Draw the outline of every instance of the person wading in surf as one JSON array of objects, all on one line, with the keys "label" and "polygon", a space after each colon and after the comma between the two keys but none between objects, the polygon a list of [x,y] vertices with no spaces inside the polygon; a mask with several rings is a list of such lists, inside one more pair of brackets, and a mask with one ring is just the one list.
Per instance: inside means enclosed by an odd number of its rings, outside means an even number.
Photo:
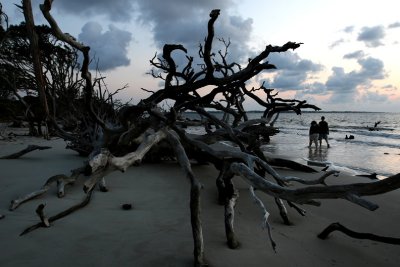
[{"label": "person wading in surf", "polygon": [[319,138],[320,148],[322,145],[322,140],[324,139],[326,142],[328,149],[330,146],[328,140],[329,131],[329,127],[327,122],[325,121],[325,117],[323,116],[322,115],[321,120],[319,123]]}]

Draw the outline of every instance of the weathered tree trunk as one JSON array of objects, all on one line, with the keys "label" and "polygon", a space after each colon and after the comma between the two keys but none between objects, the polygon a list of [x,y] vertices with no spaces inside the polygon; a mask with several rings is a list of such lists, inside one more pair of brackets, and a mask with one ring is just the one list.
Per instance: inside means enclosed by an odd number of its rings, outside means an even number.
[{"label": "weathered tree trunk", "polygon": [[279,209],[280,213],[280,215],[286,225],[291,225],[291,224],[288,217],[287,210],[283,202],[280,198],[274,197],[275,201]]},{"label": "weathered tree trunk", "polygon": [[229,192],[227,192],[227,196],[225,202],[225,206],[224,211],[225,218],[224,223],[225,221],[225,230],[227,241],[228,247],[232,249],[238,248],[239,244],[234,229],[234,224],[235,210],[236,202],[239,196],[239,195],[238,191],[234,189],[232,181],[231,180],[229,185],[228,183],[226,190]]},{"label": "weathered tree trunk", "polygon": [[216,181],[217,185],[218,193],[218,199],[220,204],[224,204],[224,215],[225,231],[227,242],[229,248],[234,249],[238,247],[239,243],[236,237],[234,229],[234,225],[235,211],[236,202],[239,196],[239,192],[235,188],[232,180],[235,176],[229,170],[229,166],[230,162],[224,161],[222,169]]},{"label": "weathered tree trunk", "polygon": [[[40,51],[38,41],[38,37],[35,31],[34,26],[34,18],[33,18],[31,2],[30,0],[23,0],[23,11],[25,19],[28,36],[30,41],[31,53],[33,61],[34,70],[35,76],[37,82],[40,101],[44,112],[46,117],[46,136],[49,132],[47,125],[47,121],[49,116],[49,111],[46,94],[46,86],[44,77],[42,69],[42,66],[40,58]],[[40,128],[40,124],[38,127]]]},{"label": "weathered tree trunk", "polygon": [[194,175],[191,168],[191,165],[183,147],[178,138],[176,137],[174,132],[168,132],[167,135],[168,141],[171,145],[174,150],[176,156],[179,163],[190,182],[191,186],[190,193],[190,203],[191,219],[192,231],[194,242],[194,256],[195,266],[205,266],[206,264],[204,256],[204,243],[202,230],[201,213],[201,206],[200,195],[202,186],[198,179]]}]

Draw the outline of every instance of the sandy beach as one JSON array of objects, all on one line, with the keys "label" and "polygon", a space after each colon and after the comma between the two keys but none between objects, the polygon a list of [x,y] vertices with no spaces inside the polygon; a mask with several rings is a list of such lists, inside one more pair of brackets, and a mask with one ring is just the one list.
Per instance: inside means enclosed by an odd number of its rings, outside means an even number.
[{"label": "sandy beach", "polygon": [[[108,192],[104,193],[96,190],[89,205],[78,211],[53,223],[50,228],[40,228],[24,236],[18,236],[23,230],[39,221],[35,213],[36,207],[42,203],[46,204],[45,213],[50,216],[80,201],[83,196],[82,186],[84,176],[73,186],[66,188],[66,197],[58,199],[54,187],[46,194],[24,204],[14,211],[8,210],[11,200],[40,188],[49,177],[56,174],[68,174],[71,169],[79,167],[84,159],[72,151],[65,149],[65,142],[59,139],[48,141],[36,138],[18,137],[13,141],[0,141],[0,156],[15,152],[33,143],[52,146],[49,150],[35,151],[15,160],[0,160],[0,213],[6,216],[0,220],[0,266],[33,266],[193,266],[192,253],[193,248],[189,212],[189,183],[177,164],[147,164],[129,168],[126,173],[115,172],[107,177]],[[258,192],[269,211],[273,237],[277,243],[277,254],[271,247],[266,232],[261,227],[262,212],[252,201],[246,184],[238,177],[234,180],[240,195],[236,209],[235,229],[241,245],[237,250],[228,249],[225,239],[223,207],[217,204],[217,196],[215,182],[218,172],[212,166],[194,165],[193,170],[204,186],[202,193],[202,216],[206,258],[211,266],[364,266],[399,266],[400,259],[399,246],[364,240],[353,239],[338,232],[333,233],[328,240],[318,240],[317,235],[330,223],[339,222],[355,231],[372,233],[384,236],[400,237],[398,227],[400,219],[400,190],[383,195],[368,198],[381,206],[378,210],[371,212],[344,200],[322,200],[322,207],[303,206],[308,212],[304,218],[288,206],[289,215],[293,225],[289,226],[283,224],[273,198]],[[369,182],[368,179],[341,174],[337,177],[329,177],[327,184],[358,182]],[[307,174],[284,169],[277,169],[282,174],[310,178],[316,177],[321,174]],[[121,205],[127,203],[134,205],[132,210],[121,210]]]}]

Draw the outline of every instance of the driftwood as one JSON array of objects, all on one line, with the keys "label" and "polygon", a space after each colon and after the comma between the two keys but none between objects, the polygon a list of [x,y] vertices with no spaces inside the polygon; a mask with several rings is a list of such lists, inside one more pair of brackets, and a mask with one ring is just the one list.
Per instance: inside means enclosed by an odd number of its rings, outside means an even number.
[{"label": "driftwood", "polygon": [[45,204],[41,204],[37,207],[36,212],[40,219],[42,223],[45,227],[50,227],[50,223],[48,218],[45,216],[44,211]]},{"label": "driftwood", "polygon": [[16,199],[12,200],[9,209],[10,211],[14,210],[19,207],[23,203],[35,198],[46,193],[51,187],[52,183],[57,183],[58,189],[58,197],[62,198],[65,194],[64,189],[65,185],[72,184],[74,183],[79,176],[79,175],[83,173],[85,169],[85,167],[81,167],[71,171],[72,172],[71,176],[67,176],[62,174],[50,177],[40,189],[36,191],[34,191]]},{"label": "driftwood", "polygon": [[30,152],[37,150],[44,150],[52,148],[48,146],[29,145],[26,148],[18,152],[5,156],[0,157],[0,159],[15,159],[19,158],[24,155]]},{"label": "driftwood", "polygon": [[268,220],[269,214],[264,204],[256,195],[253,187],[250,187],[250,192],[254,200],[254,203],[260,206],[261,209],[263,213],[263,228],[266,229],[267,229],[269,238],[271,243],[271,245],[274,251],[276,252],[276,244],[272,237],[270,224],[269,224]]},{"label": "driftwood", "polygon": [[319,234],[318,233],[318,238],[322,239],[324,240],[328,238],[331,233],[335,231],[339,231],[350,237],[358,239],[366,239],[390,244],[399,245],[400,245],[400,238],[386,237],[377,235],[370,233],[362,233],[351,230],[344,226],[338,222],[331,224],[327,227]]},{"label": "driftwood", "polygon": [[[370,210],[375,210],[379,206],[361,197],[380,194],[400,188],[400,173],[384,180],[365,183],[338,185],[329,185],[326,180],[338,173],[333,171],[323,173],[314,179],[303,179],[298,177],[282,176],[273,166],[288,167],[310,173],[315,169],[288,160],[271,158],[263,154],[260,147],[279,131],[273,127],[281,112],[290,111],[300,115],[303,109],[319,110],[319,108],[300,100],[279,98],[272,88],[266,88],[263,84],[258,88],[247,88],[245,83],[265,70],[277,68],[268,62],[268,56],[272,53],[280,53],[299,48],[303,43],[288,42],[280,46],[267,45],[264,50],[247,61],[246,65],[242,66],[235,62],[228,63],[227,52],[213,51],[214,25],[220,14],[220,10],[211,10],[207,28],[207,35],[198,52],[202,64],[195,63],[194,58],[186,54],[187,63],[178,68],[173,56],[173,52],[188,53],[186,48],[179,44],[165,44],[161,56],[156,55],[150,61],[152,68],[150,75],[163,81],[163,88],[155,91],[136,105],[122,109],[118,120],[108,119],[116,107],[110,106],[112,112],[106,113],[96,112],[94,103],[104,103],[104,98],[94,98],[94,83],[89,68],[89,47],[62,31],[51,14],[52,0],[44,0],[40,8],[55,37],[81,53],[83,57],[81,72],[84,86],[82,93],[86,116],[82,119],[84,127],[76,132],[67,132],[57,128],[56,118],[47,113],[48,121],[53,123],[58,135],[71,143],[70,148],[88,156],[88,161],[78,173],[70,176],[58,175],[49,178],[41,189],[13,201],[11,211],[22,203],[47,192],[53,182],[57,182],[59,196],[63,196],[65,185],[74,182],[82,172],[89,176],[84,184],[85,197],[82,202],[54,216],[47,218],[44,214],[44,205],[37,208],[41,222],[26,229],[21,235],[38,228],[48,226],[53,222],[88,204],[92,193],[96,185],[106,192],[105,177],[115,171],[125,172],[129,167],[144,163],[148,160],[175,160],[181,167],[189,183],[190,199],[190,213],[194,250],[193,254],[195,266],[206,266],[201,216],[201,183],[191,169],[192,160],[211,164],[220,172],[216,181],[219,195],[218,199],[224,206],[225,232],[229,248],[236,248],[240,245],[234,231],[235,205],[239,197],[233,181],[239,177],[249,185],[250,195],[262,212],[263,227],[268,231],[268,235],[272,248],[276,247],[268,220],[269,214],[265,205],[255,192],[264,193],[274,199],[284,223],[290,224],[285,202],[303,216],[307,212],[297,206],[302,204],[319,205],[318,199],[345,199]],[[185,120],[180,118],[188,111],[196,113],[201,119],[206,134],[199,136],[188,135],[183,129]],[[244,98],[250,98],[263,108],[263,114],[260,119],[249,120],[243,105]],[[217,149],[212,145],[220,141],[226,141],[235,144],[235,149]],[[169,110],[161,110],[160,107],[165,100],[173,103]],[[208,110],[218,111],[222,119]],[[222,41],[227,51],[230,42]],[[289,188],[294,183],[301,184],[295,188]]]},{"label": "driftwood", "polygon": [[378,205],[365,199],[361,198],[361,196],[365,196],[381,194],[400,188],[400,174],[394,175],[383,180],[367,183],[361,183],[342,185],[318,186],[312,186],[295,189],[289,189],[270,182],[254,173],[249,167],[242,163],[232,163],[231,168],[232,172],[239,175],[256,188],[270,195],[301,204],[319,205],[321,204],[314,199],[331,199],[342,198],[361,206],[372,211],[378,208]]},{"label": "driftwood", "polygon": [[[90,201],[92,194],[93,190],[89,190],[91,191],[86,192],[84,197],[81,202],[80,202],[73,206],[55,215],[48,218],[48,219],[44,217],[43,218],[41,217],[44,216],[39,214],[39,216],[42,221],[29,227],[24,230],[20,235],[21,236],[26,234],[41,227],[49,227],[51,223],[64,217],[86,206]],[[44,204],[40,204],[37,209],[38,213],[42,213],[43,212]]]}]

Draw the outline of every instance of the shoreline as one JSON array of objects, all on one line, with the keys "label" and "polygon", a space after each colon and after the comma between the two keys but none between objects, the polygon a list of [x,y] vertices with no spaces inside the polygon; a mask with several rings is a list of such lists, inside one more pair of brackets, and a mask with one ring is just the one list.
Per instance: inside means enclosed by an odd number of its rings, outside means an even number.
[{"label": "shoreline", "polygon": [[[96,190],[88,206],[52,224],[50,228],[40,228],[22,237],[18,236],[25,228],[40,221],[34,211],[41,202],[46,204],[45,212],[49,217],[81,200],[83,177],[73,186],[66,188],[66,197],[59,199],[56,195],[56,188],[50,189],[47,194],[21,205],[16,211],[7,211],[10,200],[39,188],[52,175],[63,173],[68,174],[70,170],[80,165],[83,159],[74,152],[66,149],[63,141],[57,138],[49,141],[38,138],[18,138],[15,143],[0,142],[1,155],[14,152],[32,142],[50,145],[52,149],[32,152],[16,160],[0,160],[1,175],[0,184],[0,213],[6,216],[0,220],[0,233],[4,241],[0,245],[0,249],[3,253],[2,266],[138,266],[192,266],[192,252],[193,248],[190,224],[189,203],[190,184],[176,163],[146,164],[129,168],[126,173],[114,172],[105,178],[110,192],[103,193]],[[300,216],[295,210],[288,207],[288,212],[292,225],[288,226],[283,224],[273,198],[256,191],[270,213],[269,221],[272,227],[272,234],[277,244],[277,254],[272,250],[266,231],[261,228],[262,213],[250,197],[247,184],[238,177],[233,180],[240,194],[236,209],[235,229],[241,246],[236,250],[228,249],[225,239],[223,207],[217,204],[215,180],[218,173],[213,167],[193,164],[193,171],[203,184],[202,197],[202,215],[205,246],[205,256],[211,266],[304,266],[398,266],[400,258],[397,246],[372,241],[353,239],[340,233],[334,233],[326,240],[321,240],[316,237],[327,225],[337,221],[356,231],[374,233],[380,235],[397,237],[399,216],[398,209],[400,194],[399,190],[384,195],[368,197],[381,206],[377,211],[371,212],[344,200],[322,200],[322,207],[303,205],[307,212],[305,217]],[[327,180],[328,184],[337,184],[351,182],[366,182],[365,178],[342,174]],[[286,175],[312,178],[321,174],[308,174],[281,168],[277,172]],[[121,204],[132,203],[132,210],[121,210]]]}]

